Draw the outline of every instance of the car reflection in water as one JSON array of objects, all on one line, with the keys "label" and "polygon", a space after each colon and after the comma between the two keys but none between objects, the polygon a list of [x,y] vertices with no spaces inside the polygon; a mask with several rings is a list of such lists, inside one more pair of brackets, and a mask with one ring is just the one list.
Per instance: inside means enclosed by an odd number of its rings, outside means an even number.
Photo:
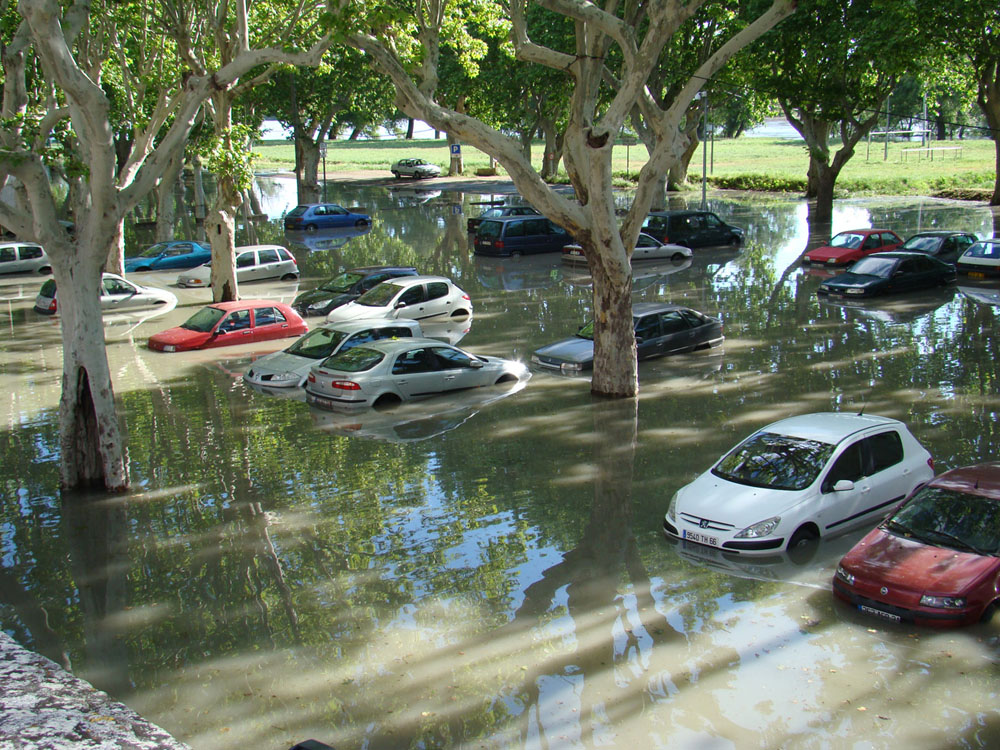
[{"label": "car reflection in water", "polygon": [[329,228],[308,232],[301,230],[286,230],[284,234],[287,246],[293,251],[321,252],[342,247],[352,239],[370,233],[373,225],[368,224],[364,226],[357,226]]},{"label": "car reflection in water", "polygon": [[480,410],[497,401],[517,393],[525,387],[530,377],[530,373],[520,380],[468,391],[453,393],[421,401],[403,403],[388,409],[320,409],[309,407],[314,422],[318,428],[337,435],[362,438],[392,443],[416,442],[443,434],[472,419]]},{"label": "car reflection in water", "polygon": [[956,288],[963,296],[979,304],[994,306],[1000,306],[1000,289],[988,286],[979,287],[973,286],[960,286]]},{"label": "car reflection in water", "polygon": [[[671,260],[654,260],[633,264],[633,292],[641,291],[667,282],[669,276],[690,267],[693,262],[690,257],[679,261]],[[563,276],[564,281],[575,286],[592,286],[593,280],[586,265],[577,264],[573,267],[564,267]]]},{"label": "car reflection in water", "polygon": [[840,308],[847,313],[893,325],[908,325],[921,318],[931,314],[939,308],[951,302],[955,296],[955,287],[948,287],[894,297],[870,300],[836,299],[818,297],[821,307]]},{"label": "car reflection in water", "polygon": [[491,290],[506,291],[517,291],[550,287],[555,285],[563,278],[564,272],[558,257],[543,254],[539,255],[515,257],[493,257],[476,255],[473,259],[475,265],[477,278],[484,288]]}]

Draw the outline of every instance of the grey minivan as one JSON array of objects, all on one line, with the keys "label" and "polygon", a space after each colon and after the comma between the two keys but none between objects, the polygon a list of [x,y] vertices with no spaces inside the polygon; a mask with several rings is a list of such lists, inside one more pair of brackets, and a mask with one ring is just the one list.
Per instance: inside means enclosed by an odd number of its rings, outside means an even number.
[{"label": "grey minivan", "polygon": [[690,248],[713,246],[729,246],[738,247],[744,238],[744,229],[724,223],[714,212],[699,210],[668,210],[651,212],[646,218],[641,229],[661,242],[681,245]]},{"label": "grey minivan", "polygon": [[42,246],[34,243],[16,242],[0,242],[0,274],[15,273],[35,273],[48,274],[52,272],[51,264]]},{"label": "grey minivan", "polygon": [[572,238],[565,230],[543,216],[509,216],[483,220],[478,226],[474,239],[474,253],[478,255],[503,256],[516,256],[540,253],[561,251],[563,246],[571,242]]}]

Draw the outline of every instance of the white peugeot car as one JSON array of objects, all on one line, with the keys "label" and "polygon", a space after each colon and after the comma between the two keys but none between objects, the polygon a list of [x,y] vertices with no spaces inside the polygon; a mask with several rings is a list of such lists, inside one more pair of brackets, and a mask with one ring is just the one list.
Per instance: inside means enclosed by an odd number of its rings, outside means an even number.
[{"label": "white peugeot car", "polygon": [[442,320],[449,317],[468,316],[472,314],[471,298],[446,277],[428,276],[407,276],[385,281],[374,287],[357,299],[332,310],[326,317],[327,322],[333,322],[365,318],[409,318],[423,322],[430,319]]},{"label": "white peugeot car", "polygon": [[914,490],[934,477],[933,460],[902,422],[886,417],[843,413],[818,413],[787,418],[760,429],[720,459],[713,467],[674,494],[662,525],[667,535],[691,542],[736,553],[769,553],[790,548],[864,524],[872,525]]}]

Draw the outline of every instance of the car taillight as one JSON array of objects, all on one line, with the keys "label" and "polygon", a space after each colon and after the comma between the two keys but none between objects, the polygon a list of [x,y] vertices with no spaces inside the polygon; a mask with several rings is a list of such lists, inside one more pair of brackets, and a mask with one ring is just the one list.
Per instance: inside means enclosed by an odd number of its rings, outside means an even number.
[{"label": "car taillight", "polygon": [[360,390],[360,385],[352,381],[335,380],[331,382],[331,387],[343,390],[351,390],[353,391]]},{"label": "car taillight", "polygon": [[462,298],[467,301],[471,301],[471,299],[469,295],[468,294],[464,294],[463,293]]},{"label": "car taillight", "polygon": [[315,374],[311,373],[310,373],[308,377],[308,382],[312,383],[316,383],[316,379]]},{"label": "car taillight", "polygon": [[500,239],[498,239],[493,242],[494,247],[499,248],[503,248],[504,246],[504,241]]},{"label": "car taillight", "polygon": [[928,465],[931,470],[934,471],[934,461],[933,457],[928,457],[927,462]]},{"label": "car taillight", "polygon": [[48,307],[49,312],[53,312],[52,313],[56,312],[57,307],[57,303],[55,298],[53,298],[50,303]]}]

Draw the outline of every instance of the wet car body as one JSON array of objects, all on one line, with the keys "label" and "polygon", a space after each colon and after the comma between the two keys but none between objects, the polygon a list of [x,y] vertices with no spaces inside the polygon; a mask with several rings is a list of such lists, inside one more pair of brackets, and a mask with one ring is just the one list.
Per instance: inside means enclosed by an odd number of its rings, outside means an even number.
[{"label": "wet car body", "polygon": [[[278,278],[282,280],[296,280],[299,274],[296,260],[289,250],[279,245],[255,245],[236,247],[236,278],[239,283],[243,283]],[[179,275],[177,279],[178,286],[188,288],[205,288],[210,285],[211,275],[211,265],[207,263]]]},{"label": "wet car body", "polygon": [[895,622],[903,621],[932,626],[958,626],[991,619],[1000,597],[1000,463],[994,462],[950,470],[929,481],[882,523],[853,547],[842,559],[831,584],[835,595],[868,616]]},{"label": "wet car body", "polygon": [[371,226],[371,219],[370,215],[350,211],[339,204],[327,203],[318,203],[314,204],[301,204],[292,209],[284,218],[284,227],[286,231],[300,231],[313,232],[323,229],[346,227],[353,227],[362,228]]},{"label": "wet car body", "polygon": [[[631,259],[633,263],[644,261],[669,260],[679,262],[691,258],[693,254],[691,249],[682,245],[661,242],[652,236],[644,232],[639,233]],[[577,244],[564,245],[562,252],[562,259],[564,263],[574,264],[587,262],[581,246]]]},{"label": "wet car body", "polygon": [[470,296],[445,277],[417,275],[397,278],[382,282],[355,300],[333,309],[326,317],[329,322],[362,318],[410,318],[422,321],[473,314]]},{"label": "wet car body", "polygon": [[531,206],[521,205],[505,205],[491,207],[482,212],[478,217],[470,217],[467,221],[467,228],[468,232],[475,232],[483,220],[499,218],[509,216],[538,216],[542,214]]},{"label": "wet car body", "polygon": [[[633,305],[633,326],[636,337],[638,359],[644,359],[680,353],[717,345],[723,342],[723,326],[721,321],[687,307],[664,303],[639,303]],[[594,347],[593,338],[593,322],[589,322],[582,327],[576,336],[558,341],[536,350],[531,357],[531,364],[540,369],[569,374],[573,374],[593,368]]]},{"label": "wet car body", "polygon": [[173,240],[154,244],[137,256],[124,259],[124,269],[126,273],[159,270],[184,269],[192,268],[206,263],[211,260],[211,248],[209,243],[185,240]]},{"label": "wet car body", "polygon": [[898,248],[904,243],[896,233],[886,229],[872,229],[866,228],[840,232],[832,238],[829,245],[819,247],[806,253],[803,258],[803,264],[838,266],[847,265],[873,253],[890,251]]},{"label": "wet car body", "polygon": [[322,408],[384,406],[454,391],[458,391],[522,380],[530,375],[521,362],[472,354],[437,340],[416,338],[376,341],[335,355],[312,367],[305,386],[307,403]]},{"label": "wet car body", "polygon": [[912,235],[900,246],[899,250],[904,251],[921,252],[944,262],[954,265],[959,257],[972,245],[977,241],[977,236],[971,233],[946,230],[930,230]]},{"label": "wet car body", "polygon": [[966,250],[959,258],[956,263],[956,267],[959,273],[966,275],[970,278],[1000,278],[1000,238],[989,238],[977,242]]},{"label": "wet car body", "polygon": [[823,282],[817,289],[817,294],[835,297],[855,297],[860,298],[927,289],[954,283],[958,277],[955,267],[924,253],[914,252],[890,251],[872,254],[856,262],[845,272]]},{"label": "wet car body", "polygon": [[418,179],[436,177],[440,176],[442,170],[439,166],[432,164],[421,158],[406,158],[396,162],[389,168],[395,178],[409,177]]},{"label": "wet car body", "polygon": [[416,321],[401,319],[392,322],[384,319],[370,320],[361,319],[336,323],[325,323],[311,330],[284,350],[266,355],[254,361],[244,374],[243,379],[250,384],[272,388],[295,388],[303,386],[312,366],[332,355],[359,345],[382,339],[423,337],[423,331]]},{"label": "wet car body", "polygon": [[642,231],[650,235],[662,243],[682,245],[691,248],[726,246],[737,247],[743,242],[744,232],[742,228],[727,224],[713,212],[701,210],[668,210],[650,212],[643,222]]},{"label": "wet car body", "polygon": [[0,242],[0,274],[10,274],[29,273],[48,274],[52,272],[51,263],[42,246],[35,243],[13,241],[11,242]]},{"label": "wet car body", "polygon": [[183,324],[157,333],[149,338],[148,346],[151,350],[165,352],[176,352],[270,341],[304,334],[309,329],[305,322],[288,304],[267,300],[239,300],[239,301],[215,303],[201,309]]},{"label": "wet car body", "polygon": [[753,433],[692,482],[679,489],[672,498],[662,526],[667,535],[714,548],[745,554],[768,554],[839,533],[878,518],[933,476],[933,460],[902,422],[886,417],[843,413],[816,413],[780,420]]},{"label": "wet car body", "polygon": [[[100,303],[103,313],[126,311],[163,306],[175,306],[177,301],[176,296],[170,292],[159,288],[136,284],[116,274],[104,273],[102,278]],[[49,279],[42,286],[35,300],[34,308],[36,312],[48,315],[57,314],[57,287],[54,279]]]},{"label": "wet car body", "polygon": [[326,280],[314,289],[298,294],[291,306],[302,316],[326,315],[333,309],[356,299],[369,290],[386,280],[403,276],[416,276],[418,271],[415,267],[399,266],[366,266],[347,270],[335,277]]}]

